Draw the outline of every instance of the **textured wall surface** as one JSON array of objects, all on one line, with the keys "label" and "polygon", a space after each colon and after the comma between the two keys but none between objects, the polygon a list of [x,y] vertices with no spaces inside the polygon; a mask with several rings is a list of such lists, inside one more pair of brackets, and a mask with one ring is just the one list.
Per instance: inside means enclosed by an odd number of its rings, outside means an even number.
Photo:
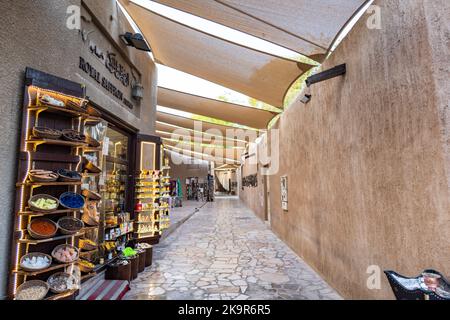
[{"label": "textured wall surface", "polygon": [[[342,63],[347,63],[348,72],[346,76],[330,80],[313,86],[311,103],[305,105],[297,101],[284,113],[277,125],[280,130],[280,172],[270,178],[272,229],[345,298],[394,298],[383,274],[380,290],[370,290],[366,287],[368,266],[377,264],[382,270],[391,269],[413,277],[426,268],[435,268],[448,275],[450,271],[449,249],[450,245],[449,138],[449,53],[450,45],[449,18],[450,1],[396,0],[375,1],[382,8],[382,30],[369,30],[366,26],[367,15],[356,26],[323,67],[327,69]],[[289,183],[289,212],[282,213],[280,199],[280,178],[287,174]]]},{"label": "textured wall surface", "polygon": [[[2,116],[0,120],[0,171],[2,178],[0,189],[0,217],[1,221],[0,226],[0,298],[4,297],[7,277],[13,210],[16,174],[16,160],[18,149],[18,137],[20,133],[20,122],[22,109],[24,71],[27,66],[87,85],[87,93],[93,100],[147,134],[154,134],[154,126],[156,99],[156,70],[154,64],[145,53],[139,53],[128,51],[131,59],[144,76],[142,81],[147,93],[138,115],[134,115],[120,106],[100,88],[93,86],[89,77],[78,68],[79,58],[85,48],[77,31],[68,29],[66,25],[68,5],[80,5],[80,0],[22,0],[16,1],[0,0],[0,10],[5,13],[0,24],[0,108]],[[123,20],[123,16],[118,14],[112,0],[107,1],[95,1],[97,5],[101,2],[103,9],[95,11],[113,38],[118,40],[118,31],[126,29],[131,30],[127,22]],[[93,5],[90,0],[89,5]]]}]

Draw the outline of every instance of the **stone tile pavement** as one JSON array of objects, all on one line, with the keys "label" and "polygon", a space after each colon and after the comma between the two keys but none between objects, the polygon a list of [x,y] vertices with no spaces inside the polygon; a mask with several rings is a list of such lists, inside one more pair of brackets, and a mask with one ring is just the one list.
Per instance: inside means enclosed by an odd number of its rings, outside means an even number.
[{"label": "stone tile pavement", "polygon": [[201,300],[205,299],[226,300],[319,299],[342,299],[339,295],[330,287],[261,221],[237,198],[217,198],[215,203],[209,203],[154,248],[154,264],[131,283],[131,290],[124,299],[135,300],[177,299],[182,300]]}]

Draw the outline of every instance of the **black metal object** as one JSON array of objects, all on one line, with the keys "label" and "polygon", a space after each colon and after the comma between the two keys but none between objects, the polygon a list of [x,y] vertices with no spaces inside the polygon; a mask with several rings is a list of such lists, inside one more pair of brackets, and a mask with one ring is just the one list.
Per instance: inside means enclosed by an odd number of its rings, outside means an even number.
[{"label": "black metal object", "polygon": [[128,32],[123,35],[121,35],[121,37],[124,42],[127,46],[131,46],[137,49],[142,51],[151,52],[151,50],[144,38],[141,34],[137,33],[138,34],[133,34],[129,32]]},{"label": "black metal object", "polygon": [[314,84],[340,76],[347,74],[346,73],[346,64],[342,64],[333,68],[308,77],[306,81],[307,86],[309,87]]},{"label": "black metal object", "polygon": [[[415,277],[410,278],[401,275],[393,271],[384,271],[393,291],[394,294],[397,300],[450,300],[439,295],[432,291],[424,289],[420,284],[421,282],[422,275]],[[437,274],[441,276],[440,282],[440,286],[446,291],[450,292],[450,285],[446,278],[440,273],[432,269],[428,269],[423,272]]]}]

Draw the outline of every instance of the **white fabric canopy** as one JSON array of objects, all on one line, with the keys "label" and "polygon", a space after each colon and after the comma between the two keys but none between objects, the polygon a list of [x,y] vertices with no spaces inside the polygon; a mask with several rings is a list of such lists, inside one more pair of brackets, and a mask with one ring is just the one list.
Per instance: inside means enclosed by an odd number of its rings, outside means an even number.
[{"label": "white fabric canopy", "polygon": [[[189,129],[211,134],[216,135],[222,136],[224,139],[231,134],[233,129],[239,130],[247,134],[246,141],[255,140],[258,136],[258,132],[253,130],[241,130],[237,128],[215,124],[207,122],[195,120],[188,118],[158,111],[157,114],[157,121],[176,126]],[[230,136],[231,139],[236,139],[233,135],[233,137]]]},{"label": "white fabric canopy", "polygon": [[338,34],[362,7],[370,1],[366,0],[240,0],[154,0],[154,1],[218,23],[291,49],[320,62],[324,60]]},{"label": "white fabric canopy", "polygon": [[277,115],[275,113],[260,109],[235,104],[199,96],[162,87],[158,87],[158,105],[191,113],[193,114],[205,116],[230,122],[258,129],[267,129],[268,123]]},{"label": "white fabric canopy", "polygon": [[185,25],[153,12],[128,0],[119,0],[136,23],[151,46],[156,60],[162,64],[207,80],[234,90],[282,109],[285,95],[293,83],[305,72],[310,70],[313,66],[288,59],[282,58],[246,47],[227,41]]}]

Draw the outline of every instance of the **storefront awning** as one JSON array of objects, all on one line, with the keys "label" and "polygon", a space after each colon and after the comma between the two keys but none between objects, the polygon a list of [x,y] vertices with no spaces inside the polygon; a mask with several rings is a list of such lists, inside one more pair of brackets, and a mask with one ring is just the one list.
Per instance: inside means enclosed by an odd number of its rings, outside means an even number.
[{"label": "storefront awning", "polygon": [[170,89],[162,87],[158,87],[158,105],[182,111],[226,121],[258,129],[267,129],[268,124],[276,115],[276,113],[260,109],[254,108],[203,97]]},{"label": "storefront awning", "polygon": [[[157,114],[157,121],[176,126],[215,135],[222,135],[222,137],[226,138],[228,133],[232,133],[233,128],[244,133],[248,134],[244,141],[250,141],[256,139],[258,136],[258,131],[252,130],[241,130],[238,128],[230,127],[192,119],[188,118],[158,111]],[[229,138],[235,139],[236,137],[234,136]],[[239,140],[244,140],[243,138]]]},{"label": "storefront awning", "polygon": [[282,109],[285,95],[294,81],[313,66],[288,59],[282,58],[246,47],[227,41],[185,25],[153,12],[128,0],[119,0],[136,23],[150,44],[157,62],[176,69],[213,82],[274,106]]},{"label": "storefront awning", "polygon": [[340,32],[359,10],[370,1],[364,0],[233,0],[154,0],[154,1],[221,24],[266,40],[298,52],[315,60],[321,62],[325,59],[334,41]]}]

